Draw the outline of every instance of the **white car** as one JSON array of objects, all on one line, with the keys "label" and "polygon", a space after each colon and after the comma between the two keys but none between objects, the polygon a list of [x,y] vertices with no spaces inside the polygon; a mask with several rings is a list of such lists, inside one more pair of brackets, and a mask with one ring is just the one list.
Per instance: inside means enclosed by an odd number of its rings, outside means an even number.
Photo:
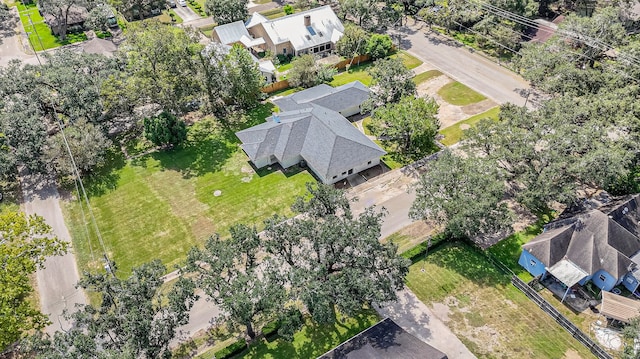
[{"label": "white car", "polygon": [[186,0],[178,0],[177,2],[180,6],[185,7],[187,6],[187,4]]}]

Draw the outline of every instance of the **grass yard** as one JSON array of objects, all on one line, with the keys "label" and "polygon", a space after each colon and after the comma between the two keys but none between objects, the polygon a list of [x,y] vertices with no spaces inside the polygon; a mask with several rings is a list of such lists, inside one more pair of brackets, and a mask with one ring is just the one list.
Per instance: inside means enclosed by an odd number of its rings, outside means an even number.
[{"label": "grass yard", "polygon": [[245,353],[237,357],[242,358],[250,359],[257,358],[272,359],[285,358],[289,359],[298,358],[304,359],[318,357],[333,348],[364,330],[377,323],[380,319],[375,310],[369,310],[353,317],[339,317],[339,321],[332,325],[320,325],[314,324],[309,321],[302,329],[295,334],[292,343],[281,339],[277,339],[270,342],[264,341],[257,345],[253,346]]},{"label": "grass yard", "polygon": [[[530,300],[510,283],[509,276],[501,272],[478,251],[463,243],[448,243],[434,250],[424,259],[411,266],[407,281],[407,285],[421,300],[429,305],[436,303],[445,303],[449,308],[447,324],[478,358],[562,358],[568,351],[577,352],[583,359],[592,357],[588,350],[575,340],[550,317],[543,312]],[[514,237],[501,247],[497,247],[491,251],[505,253],[502,259],[511,258],[516,252],[507,249],[519,248],[519,243],[527,240],[534,236],[539,228]]]},{"label": "grass yard", "polygon": [[440,142],[446,146],[450,146],[458,142],[463,138],[465,129],[462,129],[464,125],[472,127],[482,119],[489,119],[497,121],[499,115],[500,109],[499,105],[486,111],[468,118],[453,125],[445,128],[438,132],[445,137]]},{"label": "grass yard", "polygon": [[[37,51],[41,51],[47,49],[54,48],[72,43],[88,40],[84,33],[78,34],[68,34],[65,41],[60,41],[59,38],[53,35],[49,26],[45,23],[43,18],[38,11],[35,3],[27,4],[26,5],[18,2],[16,5],[20,14],[20,19],[26,32],[30,33],[29,40],[33,48]],[[29,15],[33,24],[32,26],[29,20]]]},{"label": "grass yard", "polygon": [[397,53],[390,56],[390,58],[397,58],[401,59],[405,66],[409,69],[413,69],[421,65],[423,62],[419,59],[413,56],[405,51],[401,51]]},{"label": "grass yard", "polygon": [[448,84],[444,86],[439,90],[438,89],[438,94],[447,102],[453,105],[463,106],[479,102],[487,98],[464,85],[456,81]]},{"label": "grass yard", "polygon": [[416,85],[420,85],[420,84],[430,80],[430,79],[443,75],[440,71],[436,70],[430,70],[416,75],[413,79],[413,81]]},{"label": "grass yard", "polygon": [[368,72],[369,67],[373,66],[373,62],[368,62],[358,65],[350,66],[349,70],[341,72],[335,75],[333,80],[329,84],[335,87],[339,86],[358,80],[367,86],[370,86],[372,79]]},{"label": "grass yard", "polygon": [[362,121],[362,125],[365,134],[371,136],[372,134],[370,128],[371,123],[372,119],[371,116],[367,116],[369,117],[365,117]]},{"label": "grass yard", "polygon": [[[170,270],[184,259],[191,246],[200,244],[216,231],[226,237],[229,226],[237,222],[261,226],[263,219],[276,213],[291,215],[289,207],[296,196],[305,194],[305,182],[313,182],[314,178],[306,171],[290,169],[284,172],[276,168],[254,171],[246,156],[237,145],[238,141],[232,131],[217,130],[214,122],[201,121],[190,128],[188,142],[177,149],[149,154],[126,162],[121,155],[113,156],[110,168],[100,175],[88,180],[86,184],[92,206],[108,252],[116,262],[121,276],[128,276],[133,267],[156,258],[161,259]],[[100,258],[92,258],[92,251],[98,251],[99,245],[94,236],[88,242],[80,205],[76,202],[67,202],[64,209],[81,269],[100,267]],[[262,120],[270,114],[271,106],[263,105],[257,112]]]}]

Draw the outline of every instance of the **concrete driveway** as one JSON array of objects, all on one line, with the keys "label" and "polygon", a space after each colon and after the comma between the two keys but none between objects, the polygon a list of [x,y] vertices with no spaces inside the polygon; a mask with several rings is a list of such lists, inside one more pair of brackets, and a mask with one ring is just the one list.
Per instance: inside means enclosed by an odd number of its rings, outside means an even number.
[{"label": "concrete driveway", "polygon": [[195,20],[201,19],[201,16],[195,13],[192,9],[187,6],[183,7],[179,5],[177,7],[173,9],[176,14],[181,18],[182,18],[183,22],[187,22]]}]

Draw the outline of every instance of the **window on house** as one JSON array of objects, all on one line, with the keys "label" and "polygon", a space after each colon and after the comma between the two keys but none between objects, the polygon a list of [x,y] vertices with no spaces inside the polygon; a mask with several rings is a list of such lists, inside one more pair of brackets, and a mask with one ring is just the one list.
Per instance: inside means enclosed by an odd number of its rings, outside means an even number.
[{"label": "window on house", "polygon": [[535,263],[537,262],[533,259],[530,260],[530,265],[532,266],[536,266],[537,263]]},{"label": "window on house", "polygon": [[600,280],[602,281],[606,281],[606,278],[604,274],[601,274],[599,277]]},{"label": "window on house", "polygon": [[632,277],[627,277],[626,280],[629,284],[633,284],[634,280]]},{"label": "window on house", "polygon": [[342,174],[342,176],[346,175],[346,172],[342,172],[341,176]]},{"label": "window on house", "polygon": [[285,48],[283,48],[283,54],[286,54],[287,53],[287,49]]},{"label": "window on house", "polygon": [[348,174],[352,174],[353,173],[353,169],[349,169],[351,170],[348,170]]}]

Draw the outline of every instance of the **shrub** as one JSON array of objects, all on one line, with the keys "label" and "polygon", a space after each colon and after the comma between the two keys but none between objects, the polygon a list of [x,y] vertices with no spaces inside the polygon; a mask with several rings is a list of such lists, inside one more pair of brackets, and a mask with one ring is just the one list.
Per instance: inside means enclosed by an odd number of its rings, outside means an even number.
[{"label": "shrub", "polygon": [[288,4],[283,7],[284,14],[285,13],[287,15],[293,14],[294,12],[294,8],[289,4]]},{"label": "shrub", "polygon": [[185,123],[174,116],[166,112],[162,112],[161,114],[155,117],[147,118],[144,119],[144,134],[147,139],[156,145],[177,145],[186,140],[186,127]]},{"label": "shrub", "polygon": [[390,54],[393,48],[392,40],[388,35],[384,34],[372,34],[368,41],[366,53],[371,56],[373,60],[386,57]]},{"label": "shrub", "polygon": [[262,334],[265,338],[270,339],[268,338],[272,337],[277,334],[277,332],[281,325],[281,321],[280,320],[276,320],[266,324],[262,329]]},{"label": "shrub", "polygon": [[246,340],[242,339],[237,341],[218,351],[214,355],[216,359],[226,359],[231,357],[236,354],[240,353],[242,351],[247,348]]}]

